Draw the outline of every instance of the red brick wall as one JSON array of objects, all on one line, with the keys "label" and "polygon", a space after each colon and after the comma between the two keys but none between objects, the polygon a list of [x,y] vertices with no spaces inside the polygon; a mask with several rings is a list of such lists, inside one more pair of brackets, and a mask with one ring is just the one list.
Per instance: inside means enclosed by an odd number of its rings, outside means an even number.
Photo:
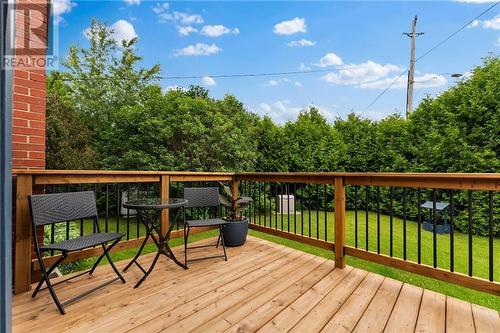
[{"label": "red brick wall", "polygon": [[[13,78],[13,100],[12,159],[13,168],[45,168],[45,138],[46,118],[45,67],[37,67],[19,66],[14,69]],[[35,26],[41,25],[47,27],[47,15],[36,11],[27,11],[17,10],[16,15],[16,47],[27,47],[41,49],[45,49],[47,44],[47,28],[42,38],[34,34],[25,34],[25,19],[29,18],[30,25]],[[45,1],[35,0],[16,0],[17,8],[22,9],[24,4],[36,4],[47,14],[47,6]],[[45,61],[45,51],[37,55],[29,55],[40,65],[39,59]]]},{"label": "red brick wall", "polygon": [[[47,0],[16,0],[16,20],[15,47],[43,49],[35,54],[28,55],[37,66],[16,66],[13,72],[12,121],[12,167],[16,169],[44,169],[46,165],[45,161],[46,153],[46,92],[45,88],[46,70],[44,65],[47,41]],[[31,33],[25,35],[25,22],[28,17],[30,26],[41,26],[41,37]],[[43,12],[22,10],[26,3],[32,9],[34,4]],[[38,229],[37,237],[43,245],[43,229]],[[27,60],[28,56],[15,54],[16,59]],[[15,232],[15,206],[13,212],[13,232]],[[40,276],[32,276],[32,281],[38,279]],[[35,193],[42,190],[34,188]],[[13,200],[14,206],[16,201],[14,196]],[[14,178],[14,191],[16,183]]]}]

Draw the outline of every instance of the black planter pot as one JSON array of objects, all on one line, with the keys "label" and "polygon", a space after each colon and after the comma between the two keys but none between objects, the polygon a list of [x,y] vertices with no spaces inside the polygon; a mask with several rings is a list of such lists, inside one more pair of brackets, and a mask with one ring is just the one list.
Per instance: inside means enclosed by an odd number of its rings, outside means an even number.
[{"label": "black planter pot", "polygon": [[240,246],[245,243],[248,232],[248,220],[246,219],[242,221],[232,221],[222,226],[223,235],[226,246]]}]

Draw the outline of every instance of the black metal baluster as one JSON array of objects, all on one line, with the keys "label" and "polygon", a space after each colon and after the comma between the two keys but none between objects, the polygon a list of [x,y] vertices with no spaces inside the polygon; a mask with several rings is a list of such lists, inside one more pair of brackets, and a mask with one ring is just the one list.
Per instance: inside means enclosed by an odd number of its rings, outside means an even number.
[{"label": "black metal baluster", "polygon": [[[51,224],[50,227],[51,234],[50,236],[51,244],[54,244],[55,240],[55,224]],[[52,185],[51,188],[51,193],[56,193],[55,185]],[[53,256],[55,252],[53,251],[55,250],[53,250],[50,251],[52,257]],[[83,230],[83,226],[82,225],[81,230]],[[45,229],[44,227],[44,231],[45,233]]]},{"label": "black metal baluster", "polygon": [[120,214],[121,212],[121,201],[120,188],[120,184],[118,183],[116,184],[117,192],[117,199],[116,224],[116,232],[119,233]]},{"label": "black metal baluster", "polygon": [[283,198],[283,183],[281,183],[280,188],[280,203],[281,221],[281,229],[283,232],[284,222],[284,215]]},{"label": "black metal baluster", "polygon": [[[96,184],[93,184],[93,190],[95,198],[97,199],[97,189]],[[95,223],[91,224],[93,225],[93,233],[96,233],[97,231],[96,225]],[[100,220],[98,215],[97,218],[97,222],[99,225],[100,228]]]},{"label": "black metal baluster", "polygon": [[449,213],[450,225],[450,271],[454,273],[454,194],[453,190],[450,190],[450,209]]},{"label": "black metal baluster", "polygon": [[[131,239],[130,238],[130,211],[131,210],[127,209],[127,217],[126,234],[127,240]],[[130,201],[130,184],[127,184],[126,187],[126,191],[127,201]]]},{"label": "black metal baluster", "polygon": [[407,211],[406,207],[407,203],[407,189],[403,188],[403,237],[403,259],[406,260],[407,258]]},{"label": "black metal baluster", "polygon": [[301,195],[300,199],[301,205],[301,234],[303,237],[304,233],[304,229],[303,231],[304,225],[304,211],[303,192],[305,186],[303,184],[301,191]]},{"label": "black metal baluster", "polygon": [[257,211],[258,215],[258,224],[261,225],[261,184],[260,182],[256,183],[258,184],[258,207]]},{"label": "black metal baluster", "polygon": [[389,206],[390,216],[390,257],[393,257],[393,217],[394,213],[393,208],[393,204],[394,188],[392,187],[390,187],[390,197],[389,201],[390,208]]},{"label": "black metal baluster", "polygon": [[380,203],[380,186],[377,186],[377,253],[380,254],[380,216],[381,212]]},{"label": "black metal baluster", "polygon": [[286,184],[285,185],[287,197],[287,211],[286,209],[287,217],[287,232],[290,232],[290,202],[289,189],[289,185],[288,183]]},{"label": "black metal baluster", "polygon": [[437,226],[436,215],[436,207],[437,193],[436,189],[433,189],[433,210],[432,214],[433,218],[433,267],[436,268],[437,266],[437,236],[436,232]]},{"label": "black metal baluster", "polygon": [[[140,215],[136,214],[136,238],[139,238],[140,234],[140,223],[139,216]],[[142,198],[144,198],[143,197],[138,189],[137,194],[137,199]],[[147,190],[148,192],[147,184],[149,183],[145,183],[146,187],[145,189],[146,195],[147,197]]]},{"label": "black metal baluster", "polygon": [[273,196],[275,201],[275,207],[274,211],[275,221],[275,229],[279,229],[278,224],[278,211],[279,207],[278,196],[278,183],[274,183],[274,192]]},{"label": "black metal baluster", "polygon": [[311,237],[311,209],[310,205],[311,199],[309,195],[309,200],[307,201],[308,215],[308,236]]},{"label": "black metal baluster", "polygon": [[355,248],[358,248],[358,186],[355,186],[354,189],[354,201],[355,219],[355,228],[354,232],[355,240]]},{"label": "black metal baluster", "polygon": [[269,183],[269,219],[269,227],[272,228],[272,219],[273,209],[272,205],[273,195],[273,183]]},{"label": "black metal baluster", "polygon": [[[80,236],[81,238],[84,234],[84,219],[80,219]],[[83,184],[80,184],[80,191],[83,191]]]},{"label": "black metal baluster", "polygon": [[319,186],[317,183],[315,187],[316,205],[316,238],[319,239],[319,211],[320,199],[319,190]]},{"label": "black metal baluster", "polygon": [[257,223],[256,212],[256,187],[257,183],[258,182],[254,181],[252,183],[252,196],[253,200],[252,204],[253,208],[253,223],[255,224]]},{"label": "black metal baluster", "polygon": [[266,191],[267,193],[266,184],[267,186],[266,182],[264,182],[263,195],[263,205],[264,203],[263,212],[263,220],[264,226],[267,226],[266,220],[267,220],[266,203]]},{"label": "black metal baluster", "polygon": [[472,238],[473,233],[472,232],[472,212],[473,214],[472,205],[472,190],[469,190],[468,193],[468,250],[469,248],[468,255],[468,275],[472,277],[473,269],[473,251],[472,247],[473,243]]},{"label": "black metal baluster", "polygon": [[105,232],[107,233],[109,230],[109,225],[108,227],[109,219],[109,184],[106,184],[106,206],[105,211],[106,209],[105,216]]},{"label": "black metal baluster", "polygon": [[365,246],[367,252],[369,249],[369,187],[367,186],[365,186],[365,214],[366,212],[365,221],[365,241],[366,243]]},{"label": "black metal baluster", "polygon": [[489,279],[490,281],[494,281],[494,269],[493,262],[494,264],[493,257],[493,192],[489,190],[488,195],[488,213],[489,239]]},{"label": "black metal baluster", "polygon": [[[70,223],[70,221],[66,221],[66,229],[65,231],[66,235],[65,236],[67,241],[69,239]],[[70,192],[70,185],[68,185],[70,184],[66,185],[66,192]]]},{"label": "black metal baluster", "polygon": [[294,234],[296,234],[296,217],[297,219],[296,212],[297,194],[297,187],[295,182],[293,185],[293,186],[294,206],[293,204],[294,212]]},{"label": "black metal baluster", "polygon": [[421,217],[421,188],[417,188],[417,221],[418,225],[417,234],[417,251],[418,263],[421,264],[421,222],[422,224]]},{"label": "black metal baluster", "polygon": [[327,186],[325,183],[324,188],[324,227],[325,241],[327,241],[328,235],[328,230],[327,225],[328,227],[327,218],[327,209],[328,205],[327,190]]}]

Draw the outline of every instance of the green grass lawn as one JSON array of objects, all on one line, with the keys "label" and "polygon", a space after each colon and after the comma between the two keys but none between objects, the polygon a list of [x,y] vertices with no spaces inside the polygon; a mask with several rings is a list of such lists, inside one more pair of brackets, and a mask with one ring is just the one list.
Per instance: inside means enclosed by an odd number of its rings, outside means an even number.
[{"label": "green grass lawn", "polygon": [[[346,264],[428,289],[491,308],[500,311],[500,297],[473,290],[371,262],[348,256]],[[327,212],[326,217],[327,222],[325,227],[325,213],[320,211],[318,215],[312,210],[310,217],[307,211],[302,215],[276,215],[272,214],[271,223],[274,228],[277,221],[279,230],[283,219],[283,230],[287,230],[290,224],[290,231],[299,234],[309,235],[311,229],[311,236],[316,238],[319,228],[318,238],[325,239],[325,231],[328,240],[332,242],[334,233],[333,224],[333,212]],[[473,236],[473,275],[484,278],[488,278],[488,238],[479,236]],[[260,232],[250,231],[251,235],[306,252],[327,258],[333,259],[333,252]],[[457,231],[454,235],[455,241],[455,271],[467,274],[468,266],[468,236]],[[437,235],[437,259],[438,267],[449,269],[450,257],[450,235]],[[407,260],[417,262],[417,222],[407,221],[406,229],[407,239]],[[393,257],[403,258],[403,221],[398,218],[393,218]],[[390,232],[389,216],[381,215],[380,224],[380,252],[389,255]],[[432,233],[422,230],[422,263],[432,265]],[[377,252],[377,214],[372,212],[368,215],[369,245],[369,251]],[[355,228],[354,211],[347,211],[346,240],[347,244],[354,246]],[[358,247],[365,249],[365,220],[366,216],[364,212],[358,212]],[[66,265],[65,271],[74,271],[84,269],[90,266],[95,259],[91,258]],[[111,254],[114,260],[122,260],[131,258],[136,253],[137,247]],[[190,235],[190,242],[217,235],[216,231]],[[129,228],[131,232],[130,238],[135,238],[137,228],[135,218],[131,218]],[[494,260],[494,275],[496,281],[500,273],[500,260]],[[126,219],[120,219],[118,229],[122,232],[126,232],[127,223]],[[494,254],[500,253],[500,242],[495,238],[494,245]],[[171,246],[182,245],[182,238],[171,239]],[[116,219],[107,226],[109,231],[116,231]],[[153,244],[145,247],[145,253],[155,251]],[[89,222],[85,227],[86,232],[91,232],[92,227]],[[139,233],[144,235],[144,227],[140,226]],[[269,214],[267,214],[265,223],[269,226]],[[264,225],[264,217],[261,215],[261,225]],[[309,216],[311,220],[311,228],[309,228]],[[104,231],[104,219],[101,226]]]}]

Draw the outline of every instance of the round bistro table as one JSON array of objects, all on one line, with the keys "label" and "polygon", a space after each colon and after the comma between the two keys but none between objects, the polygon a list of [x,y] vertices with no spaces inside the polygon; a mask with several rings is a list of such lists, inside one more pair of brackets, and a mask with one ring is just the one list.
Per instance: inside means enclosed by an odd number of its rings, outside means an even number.
[{"label": "round bistro table", "polygon": [[[168,244],[173,226],[183,214],[181,213],[188,201],[186,199],[176,198],[163,199],[157,198],[148,198],[129,201],[123,204],[124,208],[136,210],[140,221],[142,222],[146,230],[146,236],[137,253],[134,257],[123,270],[125,272],[130,268],[132,264],[136,264],[144,274],[134,287],[138,288],[153,270],[161,254],[163,254],[173,261],[182,268],[187,269],[189,268],[180,262],[175,256]],[[150,237],[152,238],[158,249],[157,253],[148,270],[145,270],[137,261]],[[169,225],[168,230],[163,234],[161,230],[161,223],[160,216],[164,209],[175,209],[176,213],[174,219]]]}]

